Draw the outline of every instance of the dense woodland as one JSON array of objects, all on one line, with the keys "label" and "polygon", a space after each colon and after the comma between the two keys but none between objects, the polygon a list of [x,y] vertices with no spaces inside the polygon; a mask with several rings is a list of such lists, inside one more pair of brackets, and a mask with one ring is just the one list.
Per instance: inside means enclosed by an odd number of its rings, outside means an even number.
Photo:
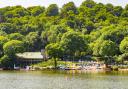
[{"label": "dense woodland", "polygon": [[34,6],[26,8],[25,8],[21,6],[16,6],[0,8],[0,58],[1,56],[0,62],[2,66],[12,66],[15,62],[16,57],[16,53],[27,52],[34,52],[41,51],[41,49],[45,49],[46,50],[46,54],[54,58],[60,58],[61,60],[68,59],[72,59],[76,60],[81,59],[86,60],[91,59],[98,60],[104,60],[107,64],[111,61],[121,62],[126,61],[128,60],[128,6],[127,4],[124,8],[120,6],[114,6],[110,4],[97,3],[92,0],[86,0],[78,7],[76,7],[74,3],[70,2],[65,4],[60,8],[55,4],[50,4],[47,8],[42,6]]}]

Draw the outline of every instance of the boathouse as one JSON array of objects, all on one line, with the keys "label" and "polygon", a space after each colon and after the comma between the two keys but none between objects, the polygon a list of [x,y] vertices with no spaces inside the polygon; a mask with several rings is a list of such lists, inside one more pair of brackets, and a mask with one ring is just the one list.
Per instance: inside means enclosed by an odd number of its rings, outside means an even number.
[{"label": "boathouse", "polygon": [[16,64],[20,66],[25,66],[33,64],[39,63],[46,60],[46,56],[41,52],[26,52],[22,53],[17,53],[16,55],[17,57]]}]

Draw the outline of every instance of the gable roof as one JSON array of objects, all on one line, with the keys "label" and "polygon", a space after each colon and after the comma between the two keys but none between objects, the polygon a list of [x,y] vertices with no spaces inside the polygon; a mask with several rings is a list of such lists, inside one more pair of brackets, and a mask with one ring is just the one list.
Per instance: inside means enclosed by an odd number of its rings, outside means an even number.
[{"label": "gable roof", "polygon": [[16,56],[20,58],[29,59],[43,59],[43,54],[42,56],[41,52],[25,52],[23,53],[17,53]]}]

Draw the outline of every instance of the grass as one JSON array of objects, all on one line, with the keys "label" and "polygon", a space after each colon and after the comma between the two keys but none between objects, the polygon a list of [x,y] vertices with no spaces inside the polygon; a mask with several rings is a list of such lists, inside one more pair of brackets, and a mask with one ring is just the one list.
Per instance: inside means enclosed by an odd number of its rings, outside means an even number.
[{"label": "grass", "polygon": [[[40,67],[47,67],[51,66],[54,67],[54,61],[55,60],[51,59],[50,60],[36,64],[33,66]],[[57,63],[58,67],[60,65],[65,65],[66,67],[66,65],[70,66],[74,64],[77,64],[72,62],[66,61],[68,62],[58,60]]]}]

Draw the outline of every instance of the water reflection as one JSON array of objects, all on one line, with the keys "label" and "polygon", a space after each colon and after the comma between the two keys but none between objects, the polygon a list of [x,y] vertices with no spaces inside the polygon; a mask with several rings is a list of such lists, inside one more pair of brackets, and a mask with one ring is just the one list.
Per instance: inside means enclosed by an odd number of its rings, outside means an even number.
[{"label": "water reflection", "polygon": [[128,72],[104,72],[106,71],[98,72],[100,71],[95,72],[79,71],[55,71],[49,70],[51,71],[25,71],[27,72],[23,71],[0,71],[0,89],[128,89],[128,84],[127,86],[128,80]]}]

